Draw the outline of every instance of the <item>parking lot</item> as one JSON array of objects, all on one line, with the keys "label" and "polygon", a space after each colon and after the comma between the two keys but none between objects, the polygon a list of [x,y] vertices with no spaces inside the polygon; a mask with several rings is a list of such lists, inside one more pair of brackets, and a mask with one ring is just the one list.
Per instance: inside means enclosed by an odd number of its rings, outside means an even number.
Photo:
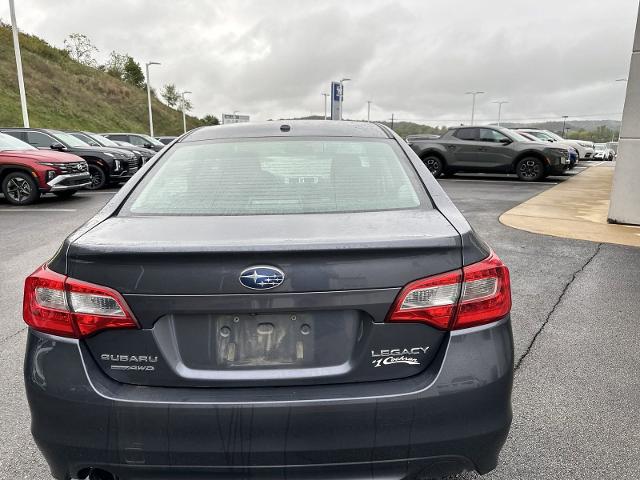
[{"label": "parking lot", "polygon": [[[500,214],[543,191],[565,180],[569,177],[551,177],[540,183],[523,183],[510,176],[457,175],[440,181],[444,188],[471,223],[511,269],[513,294],[513,317],[516,358],[516,370],[513,401],[514,419],[510,437],[502,453],[499,467],[486,477],[494,479],[579,478],[635,478],[640,464],[640,427],[632,419],[640,418],[640,378],[635,333],[640,312],[637,296],[640,291],[640,256],[636,248],[542,236],[510,228],[498,223]],[[0,198],[0,222],[2,226],[1,307],[3,312],[0,357],[3,367],[0,371],[0,421],[3,426],[3,441],[0,445],[0,478],[50,479],[46,466],[29,433],[29,416],[22,386],[22,361],[26,328],[21,319],[22,280],[56,250],[64,237],[101,208],[117,190],[111,189],[96,192],[82,192],[65,202],[45,197],[39,204],[26,208],[10,207]],[[589,162],[584,162],[572,175],[588,168]]]}]

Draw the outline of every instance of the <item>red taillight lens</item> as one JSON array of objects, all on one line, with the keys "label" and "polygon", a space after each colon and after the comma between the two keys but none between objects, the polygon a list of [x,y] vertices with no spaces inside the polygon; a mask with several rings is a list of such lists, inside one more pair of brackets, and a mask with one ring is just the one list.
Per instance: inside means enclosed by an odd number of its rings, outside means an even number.
[{"label": "red taillight lens", "polygon": [[509,270],[493,252],[488,258],[482,261],[463,268],[464,282],[463,290],[453,329],[466,328],[498,320],[508,314],[511,308],[511,294]]},{"label": "red taillight lens", "polygon": [[508,269],[495,254],[491,253],[485,260],[458,270],[412,282],[403,288],[393,305],[386,321],[413,322],[424,322],[440,329],[460,329],[487,323],[500,319],[509,313],[511,306],[510,282]]},{"label": "red taillight lens", "polygon": [[462,275],[461,271],[455,271],[415,281],[405,286],[396,299],[390,311],[387,321],[414,322],[421,322],[428,323],[440,329],[446,329],[451,323],[459,297]]},{"label": "red taillight lens", "polygon": [[54,272],[42,266],[26,279],[23,306],[23,317],[25,322],[35,330],[67,337],[80,338],[88,336],[98,331],[111,328],[137,328],[137,323],[121,295],[112,289],[79,281]]}]

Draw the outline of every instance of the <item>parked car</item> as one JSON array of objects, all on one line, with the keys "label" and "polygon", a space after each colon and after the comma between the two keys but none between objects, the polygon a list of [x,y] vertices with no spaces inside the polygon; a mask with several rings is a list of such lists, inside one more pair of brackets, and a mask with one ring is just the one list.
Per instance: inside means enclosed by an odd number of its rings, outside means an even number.
[{"label": "parked car", "polygon": [[557,147],[544,142],[532,142],[515,131],[506,128],[505,127],[456,127],[449,130],[440,138],[433,140],[424,140],[412,143],[411,147],[423,161],[435,178],[443,174],[453,174],[457,172],[481,172],[516,173],[519,179],[526,181],[537,181],[554,174],[562,174],[569,166],[568,150],[564,147]]},{"label": "parked car", "polygon": [[90,177],[87,170],[87,163],[80,157],[65,153],[53,151],[42,151],[10,135],[0,133],[0,184],[5,200],[14,205],[27,205],[37,202],[42,194],[51,193],[61,198],[67,198],[73,195],[77,190],[90,185]]},{"label": "parked car", "polygon": [[28,128],[2,128],[0,131],[15,137],[37,148],[44,150],[55,150],[74,154],[86,160],[91,180],[91,184],[85,188],[92,189],[100,189],[110,183],[120,183],[129,179],[138,169],[139,165],[134,154],[120,149],[101,147],[93,147],[79,139],[65,132],[50,129]]},{"label": "parked car", "polygon": [[[564,146],[568,149],[569,159],[569,168],[573,169],[579,160],[579,156],[577,150],[569,145],[561,142],[556,143],[560,145]],[[547,139],[539,138],[530,133],[526,131],[520,130],[516,130],[519,134],[531,141],[538,142],[542,141],[557,142],[552,139]]]},{"label": "parked car", "polygon": [[578,152],[579,160],[587,160],[592,158],[594,153],[593,144],[592,142],[568,139],[565,139],[551,131],[534,128],[522,128],[517,131],[529,133],[543,141],[553,142],[557,142],[573,148]]},{"label": "parked car", "polygon": [[31,414],[31,431],[55,478],[146,478],[303,479],[424,478],[472,469],[484,474],[494,468],[510,427],[513,368],[510,282],[507,268],[467,223],[413,151],[385,125],[358,122],[290,121],[209,126],[192,131],[148,162],[146,176],[133,178],[102,211],[64,241],[57,254],[25,280],[24,318],[29,327],[23,375]]},{"label": "parked car", "polygon": [[124,145],[119,144],[101,135],[85,131],[72,131],[71,134],[88,144],[92,146],[99,146],[119,149],[131,152],[137,157],[140,165],[142,165],[147,162],[150,158],[154,156],[156,152],[153,150],[142,147],[138,147],[130,144]]},{"label": "parked car", "polygon": [[103,133],[102,135],[114,141],[122,141],[127,142],[133,145],[153,150],[157,152],[166,146],[163,143],[148,135],[133,133]]},{"label": "parked car", "polygon": [[158,137],[155,137],[156,139],[165,145],[169,144],[170,143],[178,137],[175,136],[162,136]]},{"label": "parked car", "polygon": [[615,154],[613,150],[605,143],[597,143],[594,145],[595,149],[594,159],[611,161],[615,158]]}]

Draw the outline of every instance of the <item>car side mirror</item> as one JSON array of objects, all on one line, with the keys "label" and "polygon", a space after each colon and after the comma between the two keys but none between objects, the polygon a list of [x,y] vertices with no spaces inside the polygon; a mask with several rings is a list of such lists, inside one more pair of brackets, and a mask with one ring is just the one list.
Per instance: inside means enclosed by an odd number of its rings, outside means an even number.
[{"label": "car side mirror", "polygon": [[500,140],[500,143],[504,145],[508,145],[513,142],[512,141],[512,140],[507,138],[504,138]]},{"label": "car side mirror", "polygon": [[548,142],[552,143],[555,141],[552,139],[548,139]]},{"label": "car side mirror", "polygon": [[151,149],[153,148],[153,145],[152,144],[147,142],[148,143],[143,144],[144,148]]},{"label": "car side mirror", "polygon": [[66,150],[66,148],[63,144],[58,142],[55,142],[50,145],[50,147],[51,149],[61,151]]}]

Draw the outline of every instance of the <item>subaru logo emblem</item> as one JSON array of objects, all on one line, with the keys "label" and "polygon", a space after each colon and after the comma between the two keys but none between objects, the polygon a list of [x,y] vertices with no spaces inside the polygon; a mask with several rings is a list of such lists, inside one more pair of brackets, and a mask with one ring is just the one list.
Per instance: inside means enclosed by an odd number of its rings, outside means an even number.
[{"label": "subaru logo emblem", "polygon": [[277,287],[283,283],[285,277],[284,272],[277,268],[269,266],[252,266],[242,271],[239,278],[240,283],[247,288],[257,290],[265,290]]}]

